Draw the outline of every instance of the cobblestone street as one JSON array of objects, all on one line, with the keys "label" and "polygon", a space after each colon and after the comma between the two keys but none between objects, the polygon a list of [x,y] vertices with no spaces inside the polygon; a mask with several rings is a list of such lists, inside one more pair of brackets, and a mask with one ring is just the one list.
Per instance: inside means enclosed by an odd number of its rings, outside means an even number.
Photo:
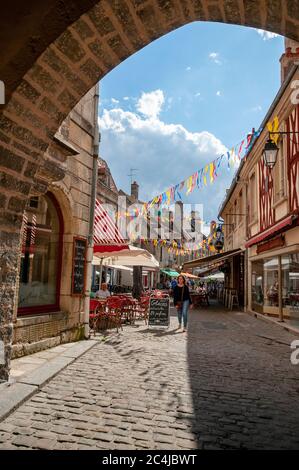
[{"label": "cobblestone street", "polygon": [[281,328],[241,313],[228,313],[216,308],[211,309],[190,312],[189,330],[187,334],[176,331],[177,323],[173,310],[170,329],[165,331],[149,330],[141,323],[134,327],[125,327],[123,332],[111,334],[66,368],[0,424],[0,449],[176,449],[299,449],[299,367],[290,364],[290,344],[296,337]]}]

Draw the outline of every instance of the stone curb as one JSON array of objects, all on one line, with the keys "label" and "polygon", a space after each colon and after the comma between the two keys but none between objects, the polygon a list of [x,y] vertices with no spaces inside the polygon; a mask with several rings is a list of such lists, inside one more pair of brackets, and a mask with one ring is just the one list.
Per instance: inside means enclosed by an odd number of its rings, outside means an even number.
[{"label": "stone curb", "polygon": [[294,327],[284,322],[278,322],[276,319],[268,317],[264,315],[257,312],[248,311],[244,313],[263,321],[272,323],[278,327],[283,329],[294,334],[299,335],[299,328]]},{"label": "stone curb", "polygon": [[68,350],[29,373],[24,375],[13,384],[7,383],[0,385],[0,422],[4,419],[33,395],[40,390],[40,388],[57,375],[61,371],[85,353],[94,347],[99,342],[96,340],[90,340],[86,341],[83,341],[76,344]]}]

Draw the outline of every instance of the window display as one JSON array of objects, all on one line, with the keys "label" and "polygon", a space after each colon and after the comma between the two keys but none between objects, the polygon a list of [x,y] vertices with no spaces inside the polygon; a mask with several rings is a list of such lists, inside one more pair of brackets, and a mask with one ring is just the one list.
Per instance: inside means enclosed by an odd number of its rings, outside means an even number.
[{"label": "window display", "polygon": [[282,300],[283,306],[286,310],[290,319],[299,319],[299,253],[290,255],[282,256],[282,264],[283,268],[282,279]]},{"label": "window display", "polygon": [[[279,308],[279,298],[280,294],[279,283],[279,270],[281,266],[281,304],[284,311],[284,315],[288,317],[297,316],[299,319],[299,253],[294,253],[261,260],[252,263],[252,309],[262,313],[277,313],[274,308]],[[281,257],[281,265],[279,263]]]},{"label": "window display", "polygon": [[21,263],[20,272],[19,305],[20,311],[32,307],[57,305],[57,283],[59,276],[61,258],[60,254],[61,236],[61,219],[57,205],[52,195],[46,195],[34,199],[34,204],[29,203],[24,216]]}]

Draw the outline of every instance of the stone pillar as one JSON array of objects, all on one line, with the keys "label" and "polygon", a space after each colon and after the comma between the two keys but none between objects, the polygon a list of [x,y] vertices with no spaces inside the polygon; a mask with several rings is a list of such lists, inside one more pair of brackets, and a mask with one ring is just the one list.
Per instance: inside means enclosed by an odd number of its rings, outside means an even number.
[{"label": "stone pillar", "polygon": [[2,354],[0,354],[0,382],[8,380],[9,376],[11,352],[12,348],[13,320],[14,312],[17,307],[17,294],[18,262],[20,242],[21,223],[16,226],[15,233],[9,232],[0,226],[0,346],[0,350]]}]

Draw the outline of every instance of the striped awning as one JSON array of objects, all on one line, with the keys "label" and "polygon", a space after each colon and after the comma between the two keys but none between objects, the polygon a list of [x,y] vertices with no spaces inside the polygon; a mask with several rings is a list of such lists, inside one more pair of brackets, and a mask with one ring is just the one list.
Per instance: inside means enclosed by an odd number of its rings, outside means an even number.
[{"label": "striped awning", "polygon": [[96,200],[95,214],[94,225],[94,243],[95,247],[101,245],[99,246],[108,245],[124,245],[125,241],[122,236],[116,224],[105,208],[100,201]]}]

